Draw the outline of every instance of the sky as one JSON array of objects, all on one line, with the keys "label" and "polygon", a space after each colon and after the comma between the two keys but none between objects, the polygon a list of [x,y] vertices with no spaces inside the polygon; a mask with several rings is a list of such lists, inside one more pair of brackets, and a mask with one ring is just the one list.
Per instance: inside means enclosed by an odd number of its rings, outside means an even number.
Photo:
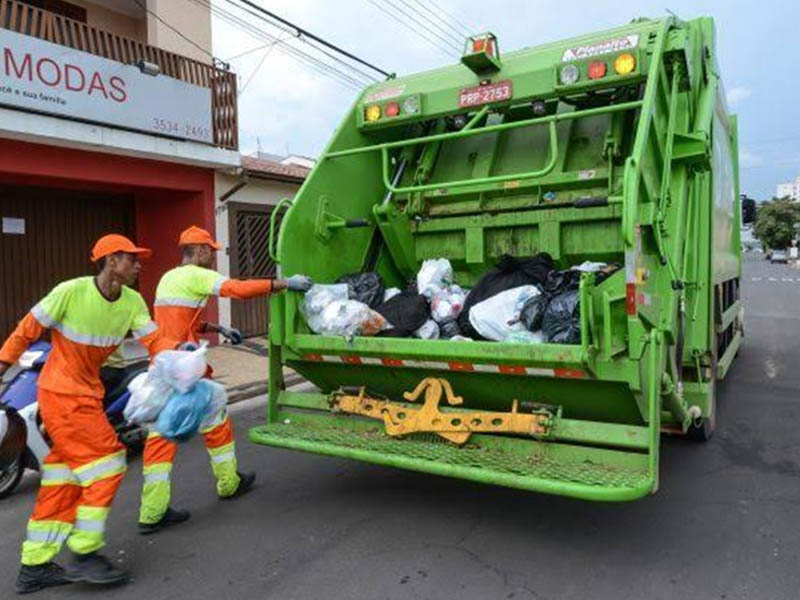
[{"label": "sky", "polygon": [[[773,196],[776,184],[800,177],[800,28],[800,3],[783,0],[740,1],[640,0],[636,2],[601,0],[378,0],[252,0],[280,16],[385,70],[403,75],[452,64],[457,61],[445,42],[465,27],[475,32],[490,30],[497,35],[502,50],[510,51],[622,25],[637,17],[661,17],[668,8],[684,20],[708,14],[716,20],[719,61],[730,110],[739,117],[741,191],[760,201]],[[214,55],[229,62],[239,78],[240,108],[240,147],[244,155],[260,150],[281,154],[319,155],[359,92],[337,80],[315,71],[284,49],[289,46],[309,52],[304,45],[256,18],[234,10],[229,0],[213,0],[217,7],[237,14],[282,40],[278,46],[215,15],[212,22]],[[408,24],[409,16],[430,15],[420,24]],[[434,19],[428,10],[442,19]]]}]

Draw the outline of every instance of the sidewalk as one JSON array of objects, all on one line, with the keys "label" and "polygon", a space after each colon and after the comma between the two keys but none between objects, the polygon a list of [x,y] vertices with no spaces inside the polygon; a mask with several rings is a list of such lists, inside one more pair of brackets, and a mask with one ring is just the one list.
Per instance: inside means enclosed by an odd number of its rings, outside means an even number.
[{"label": "sidewalk", "polygon": [[[241,345],[235,346],[226,343],[210,347],[208,353],[208,362],[214,370],[214,379],[225,385],[229,395],[229,403],[237,402],[267,392],[268,366],[268,345],[266,337],[258,337],[245,340]],[[288,387],[299,382],[303,379],[289,368],[284,368],[284,375]]]}]

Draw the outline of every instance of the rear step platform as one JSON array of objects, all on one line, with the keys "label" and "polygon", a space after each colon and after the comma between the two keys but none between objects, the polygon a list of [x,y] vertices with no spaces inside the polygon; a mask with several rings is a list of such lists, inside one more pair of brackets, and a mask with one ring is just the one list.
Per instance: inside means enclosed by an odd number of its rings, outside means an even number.
[{"label": "rear step platform", "polygon": [[651,473],[648,454],[501,436],[473,435],[464,446],[456,446],[433,434],[416,434],[403,438],[390,437],[383,432],[381,426],[356,418],[343,416],[315,415],[307,413],[281,413],[277,422],[252,428],[249,433],[250,440],[256,443],[290,449],[358,460],[383,465],[530,491],[549,493],[590,500],[609,501],[633,500],[654,491],[655,478]]}]

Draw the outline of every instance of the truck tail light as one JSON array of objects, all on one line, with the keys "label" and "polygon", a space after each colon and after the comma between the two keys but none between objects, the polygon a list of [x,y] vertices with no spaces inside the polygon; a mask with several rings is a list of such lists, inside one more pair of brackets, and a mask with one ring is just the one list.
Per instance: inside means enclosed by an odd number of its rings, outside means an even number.
[{"label": "truck tail light", "polygon": [[388,117],[394,117],[398,115],[400,111],[400,105],[396,102],[391,102],[385,106],[385,115]]},{"label": "truck tail light", "polygon": [[636,67],[636,59],[631,53],[622,53],[614,61],[614,69],[618,75],[627,75],[633,72]]},{"label": "truck tail light", "polygon": [[607,69],[607,64],[603,61],[594,61],[589,63],[587,70],[588,77],[593,80],[602,78],[606,75]]},{"label": "truck tail light", "polygon": [[580,76],[579,68],[574,64],[570,64],[563,67],[560,72],[560,80],[563,85],[569,85],[573,84],[577,82]]}]

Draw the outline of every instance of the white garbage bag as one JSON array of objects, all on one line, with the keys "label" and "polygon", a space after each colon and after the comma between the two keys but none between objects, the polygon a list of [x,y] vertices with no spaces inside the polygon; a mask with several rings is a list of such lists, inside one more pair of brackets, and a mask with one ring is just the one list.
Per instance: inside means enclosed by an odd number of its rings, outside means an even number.
[{"label": "white garbage bag", "polygon": [[607,263],[599,262],[586,261],[578,265],[571,267],[572,270],[583,272],[596,272],[606,268],[608,266]]},{"label": "white garbage bag", "polygon": [[123,415],[126,421],[137,424],[154,423],[174,390],[170,385],[152,373],[152,371],[138,375],[128,384],[128,389],[131,394],[124,410]]},{"label": "white garbage bag", "polygon": [[425,296],[430,299],[435,291],[449,286],[453,284],[453,270],[450,261],[444,258],[438,259],[430,259],[424,261],[417,275],[417,283],[418,293]]},{"label": "white garbage bag", "polygon": [[472,307],[469,312],[469,321],[473,328],[483,337],[489,340],[503,342],[514,332],[528,331],[520,321],[520,312],[527,301],[541,292],[535,285],[526,285],[506,290],[481,302]]},{"label": "white garbage bag", "polygon": [[514,331],[504,340],[508,343],[535,344],[544,343],[544,335],[542,331],[532,332],[526,330],[524,331]]},{"label": "white garbage bag", "polygon": [[197,350],[192,351],[174,350],[163,351],[155,356],[151,370],[153,374],[171,386],[180,393],[185,393],[190,390],[205,373],[207,369],[206,355],[208,343],[204,341]]},{"label": "white garbage bag", "polygon": [[439,339],[440,335],[439,325],[433,319],[428,319],[421,327],[414,332],[414,336],[421,339],[433,340],[434,339]]},{"label": "white garbage bag", "polygon": [[208,379],[203,379],[211,389],[211,399],[207,411],[205,419],[200,423],[200,431],[222,424],[227,414],[226,408],[228,401],[228,396],[225,387],[218,382]]},{"label": "white garbage bag", "polygon": [[358,336],[373,336],[382,331],[391,327],[384,317],[361,302],[354,300],[340,300],[330,303],[314,321],[309,320],[309,325],[314,332],[323,335],[351,337]]},{"label": "white garbage bag", "polygon": [[444,323],[455,320],[462,311],[467,292],[458,285],[454,284],[434,291],[431,298],[431,315],[434,320],[439,323]]},{"label": "white garbage bag", "polygon": [[347,283],[341,284],[315,284],[305,295],[303,301],[300,306],[300,312],[305,318],[312,331],[318,334],[323,327],[322,318],[322,314],[326,308],[334,302],[348,300],[348,296],[349,292]]}]

